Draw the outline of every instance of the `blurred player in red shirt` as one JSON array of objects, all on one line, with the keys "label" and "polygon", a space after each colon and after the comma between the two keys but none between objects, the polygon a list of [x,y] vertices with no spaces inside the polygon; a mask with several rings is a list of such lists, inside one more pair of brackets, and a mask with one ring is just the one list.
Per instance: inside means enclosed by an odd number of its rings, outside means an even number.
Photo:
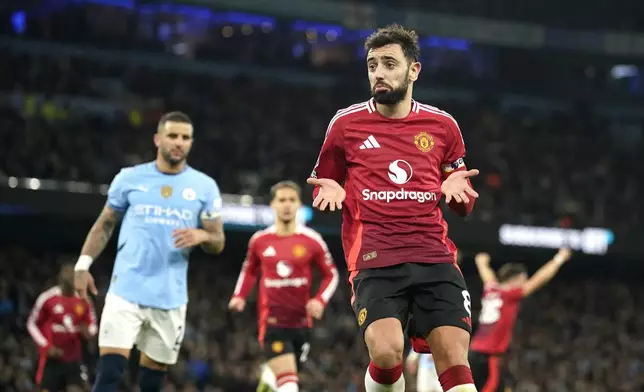
[{"label": "blurred player in red shirt", "polygon": [[572,253],[567,249],[561,249],[551,260],[540,268],[534,275],[529,278],[524,265],[515,263],[504,264],[499,270],[497,275],[490,266],[490,256],[485,253],[480,253],[475,256],[475,262],[480,276],[484,284],[484,290],[482,298],[482,308],[479,317],[479,326],[475,333],[471,343],[470,362],[477,388],[483,392],[503,392],[505,387],[501,377],[499,364],[510,343],[521,300],[534,292],[552,279],[564,263],[570,259]]},{"label": "blurred player in red shirt", "polygon": [[[263,348],[270,369],[275,375],[278,392],[298,392],[297,362],[306,362],[310,347],[310,329],[312,325],[312,318],[321,319],[326,305],[337,288],[339,277],[332,258],[322,237],[312,229],[297,224],[296,215],[301,206],[299,185],[290,181],[282,181],[271,188],[271,204],[276,216],[275,224],[254,234],[250,240],[246,257],[229,306],[231,310],[240,312],[244,310],[247,297],[255,284],[257,277],[261,275],[258,298],[258,317],[259,341]],[[311,299],[312,265],[316,266],[322,273],[322,280],[317,294]]]},{"label": "blurred player in red shirt", "polygon": [[95,336],[97,332],[97,326],[95,312],[90,303],[76,295],[74,283],[74,264],[62,266],[58,276],[58,285],[47,290],[39,295],[27,321],[27,328],[34,341],[40,348],[40,358],[36,378],[36,382],[42,391],[84,391],[85,380],[81,377],[82,345],[81,338],[89,339]]},{"label": "blurred player in red shirt", "polygon": [[397,25],[392,25],[374,32],[366,41],[367,67],[372,99],[338,111],[330,122],[318,160],[308,182],[315,186],[313,206],[322,210],[343,209],[342,241],[353,293],[352,303],[368,349],[371,361],[365,377],[366,392],[403,391],[402,363],[404,343],[403,331],[408,324],[414,350],[420,353],[432,352],[443,390],[451,392],[475,391],[467,356],[471,328],[470,299],[465,282],[455,261],[455,246],[447,237],[447,226],[439,206],[442,196],[457,215],[464,216],[471,211],[477,195],[468,179],[478,174],[478,170],[467,170],[464,162],[465,146],[458,124],[451,115],[439,109],[413,100],[412,91],[421,69],[418,35]]}]

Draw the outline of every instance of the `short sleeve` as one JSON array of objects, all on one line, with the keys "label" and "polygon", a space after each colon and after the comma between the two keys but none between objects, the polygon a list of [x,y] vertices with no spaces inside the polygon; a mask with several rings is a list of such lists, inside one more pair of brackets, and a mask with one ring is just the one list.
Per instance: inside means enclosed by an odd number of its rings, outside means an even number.
[{"label": "short sleeve", "polygon": [[212,179],[212,183],[206,193],[205,203],[201,213],[201,220],[211,220],[220,217],[223,203],[220,191],[216,182]]},{"label": "short sleeve", "polygon": [[442,169],[444,173],[449,173],[465,167],[464,158],[466,153],[464,141],[459,125],[454,118],[448,115],[448,117],[444,121],[448,131],[448,143],[443,162]]},{"label": "short sleeve", "polygon": [[129,205],[127,197],[127,174],[132,170],[126,169],[122,169],[113,179],[108,190],[107,200],[107,204],[113,209],[119,211],[123,211],[127,209]]},{"label": "short sleeve", "polygon": [[353,112],[338,111],[329,124],[326,131],[325,138],[313,170],[310,176],[312,178],[325,178],[332,179],[341,184],[345,178],[346,166],[344,145],[343,117]]}]

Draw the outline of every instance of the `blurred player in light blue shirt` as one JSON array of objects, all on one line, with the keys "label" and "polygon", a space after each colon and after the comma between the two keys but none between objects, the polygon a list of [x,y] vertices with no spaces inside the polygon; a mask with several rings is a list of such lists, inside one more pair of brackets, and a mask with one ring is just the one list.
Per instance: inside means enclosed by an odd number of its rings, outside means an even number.
[{"label": "blurred player in light blue shirt", "polygon": [[156,161],[122,169],[115,177],[109,189],[106,205],[87,237],[76,266],[76,288],[81,296],[87,296],[87,291],[97,294],[93,278],[88,270],[93,261],[102,252],[118,222],[122,220],[115,264],[101,319],[99,335],[100,358],[98,374],[93,392],[115,392],[121,380],[132,347],[136,345],[141,353],[139,386],[142,392],[157,392],[161,390],[167,366],[176,363],[185,331],[188,258],[193,247],[200,245],[207,253],[219,253],[223,250],[225,239],[220,213],[222,201],[218,186],[212,178],[188,166],[186,160],[193,142],[193,126],[188,116],[179,112],[171,112],[161,118],[154,140],[158,149]]}]

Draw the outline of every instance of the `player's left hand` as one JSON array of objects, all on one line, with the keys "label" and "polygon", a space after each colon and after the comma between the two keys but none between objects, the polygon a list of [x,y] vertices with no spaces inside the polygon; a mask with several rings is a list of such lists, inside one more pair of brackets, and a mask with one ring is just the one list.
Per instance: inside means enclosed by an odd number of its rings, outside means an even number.
[{"label": "player's left hand", "polygon": [[471,169],[466,171],[457,171],[452,173],[441,185],[441,191],[446,197],[446,202],[449,203],[453,199],[458,203],[469,203],[470,200],[468,195],[474,198],[479,196],[477,192],[473,190],[473,189],[468,182],[468,178],[473,177],[479,174],[479,170],[475,169]]},{"label": "player's left hand", "polygon": [[204,230],[192,228],[186,228],[184,229],[175,229],[172,234],[174,241],[174,246],[178,249],[184,249],[193,247],[201,244],[207,241],[209,237],[207,232],[204,231]]},{"label": "player's left hand", "polygon": [[306,306],[307,313],[312,317],[315,319],[319,320],[322,318],[324,311],[324,306],[322,302],[319,300],[314,298],[309,300]]},{"label": "player's left hand", "polygon": [[78,326],[78,329],[80,333],[84,338],[88,340],[93,337],[93,336],[90,331],[88,325],[83,323]]}]

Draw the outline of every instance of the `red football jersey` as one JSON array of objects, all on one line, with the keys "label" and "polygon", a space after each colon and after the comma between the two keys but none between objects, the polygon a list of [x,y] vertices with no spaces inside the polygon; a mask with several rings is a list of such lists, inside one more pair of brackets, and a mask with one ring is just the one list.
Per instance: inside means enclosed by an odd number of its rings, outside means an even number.
[{"label": "red football jersey", "polygon": [[482,308],[479,317],[479,326],[472,340],[471,347],[472,351],[488,354],[503,354],[507,349],[511,340],[514,326],[519,309],[520,302],[523,297],[523,292],[522,288],[508,289],[496,284],[492,285],[488,285],[484,290],[482,300]]},{"label": "red football jersey", "polygon": [[258,315],[259,341],[263,341],[266,326],[285,328],[302,328],[311,327],[312,321],[306,311],[306,304],[311,297],[312,265],[315,264],[322,274],[322,280],[315,298],[319,299],[323,304],[327,304],[337,287],[339,278],[338,273],[326,244],[320,235],[312,229],[303,226],[298,228],[295,234],[287,236],[277,235],[275,225],[254,234],[249,242],[247,255],[235,288],[234,295],[245,299],[252,289],[259,273],[261,276],[258,295]]},{"label": "red football jersey", "polygon": [[[447,226],[439,206],[442,182],[452,172],[464,169],[465,146],[458,125],[452,116],[436,108],[413,101],[411,111],[404,119],[389,119],[377,112],[373,99],[338,111],[330,122],[320,154],[311,177],[332,179],[343,185],[347,193],[343,209],[342,243],[349,271],[388,266],[406,262],[451,263],[455,261],[455,247],[447,236]],[[314,198],[319,190],[316,186]]]},{"label": "red football jersey", "polygon": [[60,287],[56,286],[42,292],[37,299],[27,321],[27,328],[34,341],[41,349],[41,358],[46,357],[48,347],[53,346],[62,350],[63,354],[60,360],[67,362],[73,362],[81,360],[81,335],[80,326],[86,327],[91,335],[95,335],[98,331],[95,313],[93,307],[86,301],[77,296],[64,296]]}]

